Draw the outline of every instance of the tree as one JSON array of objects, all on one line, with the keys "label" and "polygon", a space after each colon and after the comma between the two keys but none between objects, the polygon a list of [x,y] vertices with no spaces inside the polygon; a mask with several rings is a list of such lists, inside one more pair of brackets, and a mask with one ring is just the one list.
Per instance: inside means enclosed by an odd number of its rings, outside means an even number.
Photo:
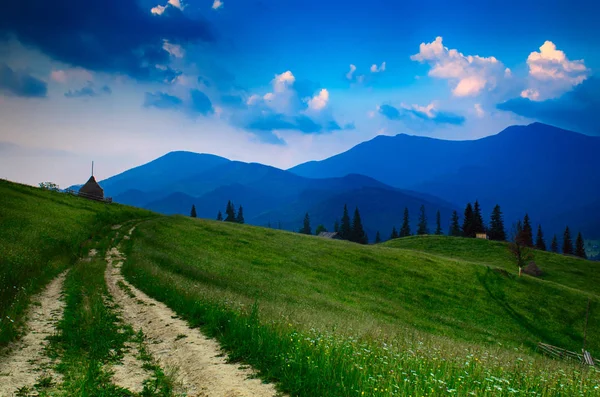
[{"label": "tree", "polygon": [[472,204],[468,203],[465,209],[462,229],[463,231],[463,236],[472,238],[476,237],[475,233],[474,224],[474,216]]},{"label": "tree", "polygon": [[310,224],[310,218],[308,213],[306,213],[304,218],[303,225],[299,232],[302,234],[306,234],[308,235],[312,234],[312,232]]},{"label": "tree", "polygon": [[320,224],[321,225],[318,225],[316,229],[315,234],[318,235],[323,232],[327,232],[327,230],[324,225]]},{"label": "tree", "polygon": [[375,244],[381,243],[382,240],[381,239],[380,233],[381,232],[377,231],[375,239]]},{"label": "tree", "polygon": [[236,222],[242,224],[246,223],[245,222],[243,214],[243,207],[240,205],[236,218]]},{"label": "tree", "polygon": [[235,209],[233,203],[230,201],[229,200],[226,209],[226,215],[225,222],[236,222],[236,218]]},{"label": "tree", "polygon": [[508,244],[509,251],[515,260],[517,266],[519,270],[519,278],[521,275],[522,269],[533,257],[531,250],[524,243],[524,236],[522,230],[520,232],[516,225],[513,230],[513,241]]},{"label": "tree", "polygon": [[442,229],[441,226],[441,215],[439,210],[438,209],[436,216],[436,226],[435,235],[443,235]]},{"label": "tree", "polygon": [[461,230],[459,222],[459,217],[457,211],[453,211],[453,212],[451,220],[451,224],[449,232],[449,235],[455,237],[460,237],[461,235]]},{"label": "tree", "polygon": [[338,233],[340,228],[339,220],[337,218],[334,223],[334,232]]},{"label": "tree", "polygon": [[575,255],[582,258],[587,259],[587,256],[585,250],[584,240],[581,233],[579,232],[577,236],[576,241]]},{"label": "tree", "polygon": [[55,183],[51,182],[41,182],[40,184],[39,182],[39,187],[44,190],[48,190],[58,192],[60,191],[59,185]]},{"label": "tree", "polygon": [[217,221],[223,221],[223,217],[221,211],[218,211],[217,217]]},{"label": "tree", "polygon": [[537,235],[536,240],[536,245],[535,245],[538,250],[541,250],[546,251],[547,248],[544,239],[544,237],[541,225],[538,225]]},{"label": "tree", "polygon": [[531,248],[534,247],[533,240],[533,234],[529,216],[526,214],[523,220],[522,229],[522,240],[524,245]]},{"label": "tree", "polygon": [[391,233],[390,238],[391,239],[395,239],[399,237],[399,235],[395,227],[396,226],[394,226]]},{"label": "tree", "polygon": [[349,240],[350,240],[351,236],[351,226],[350,219],[347,208],[347,207],[346,203],[344,206],[343,215],[341,221],[341,223],[339,229],[339,235],[342,239]]},{"label": "tree", "polygon": [[486,232],[485,227],[483,220],[480,206],[477,200],[476,200],[474,204],[473,215],[473,229],[475,234],[480,233],[484,233]]},{"label": "tree", "polygon": [[557,237],[558,236],[554,235],[552,240],[551,247],[551,252],[556,253],[558,253],[558,244]]},{"label": "tree", "polygon": [[429,234],[429,232],[427,224],[427,219],[424,205],[421,205],[420,209],[419,218],[419,222],[417,231],[417,235],[424,235]]},{"label": "tree", "polygon": [[493,210],[491,216],[490,221],[489,236],[490,240],[502,241],[506,241],[506,234],[501,209],[499,205],[496,205]]},{"label": "tree", "polygon": [[353,218],[352,224],[351,237],[351,241],[361,244],[368,244],[368,238],[363,228],[361,219],[358,207],[356,207]]},{"label": "tree", "polygon": [[190,217],[195,218],[197,217],[197,214],[196,209],[194,203],[191,208]]},{"label": "tree", "polygon": [[411,235],[410,225],[409,220],[409,213],[408,208],[405,207],[403,219],[403,223],[399,233],[399,237],[407,237]]},{"label": "tree", "polygon": [[563,243],[562,250],[563,254],[568,255],[572,255],[573,253],[573,246],[569,227],[567,226],[564,233],[563,238]]}]

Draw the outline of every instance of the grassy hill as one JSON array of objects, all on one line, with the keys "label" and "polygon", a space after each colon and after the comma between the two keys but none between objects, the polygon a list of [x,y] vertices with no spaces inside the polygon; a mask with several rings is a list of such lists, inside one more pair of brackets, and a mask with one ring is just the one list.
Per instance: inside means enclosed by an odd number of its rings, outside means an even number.
[{"label": "grassy hill", "polygon": [[88,249],[86,243],[96,236],[104,233],[111,225],[131,219],[147,218],[154,215],[150,212],[116,204],[109,205],[80,198],[61,193],[53,192],[0,180],[0,348],[16,338],[31,296],[39,291],[54,277],[69,267]]},{"label": "grassy hill", "polygon": [[[499,247],[488,241],[458,241],[463,244],[481,245],[479,260],[474,253],[469,262],[415,250],[393,248],[397,242],[375,246],[366,246],[256,227],[180,217],[154,219],[139,225],[129,248],[129,260],[124,269],[129,280],[149,294],[173,307],[183,316],[217,336],[238,357],[250,362],[268,375],[304,392],[297,395],[355,395],[346,387],[322,384],[328,376],[337,379],[344,375],[363,388],[379,375],[385,389],[402,383],[402,376],[394,373],[413,359],[402,355],[419,350],[424,342],[428,347],[420,356],[423,371],[438,372],[440,359],[449,367],[441,379],[458,387],[459,362],[474,349],[486,357],[488,373],[510,381],[517,389],[540,390],[532,385],[541,380],[538,366],[552,368],[553,364],[529,364],[530,378],[507,369],[534,352],[536,343],[542,341],[577,351],[581,349],[584,317],[588,296],[592,299],[587,348],[595,354],[600,354],[600,338],[596,330],[600,329],[600,299],[590,292],[596,291],[594,268],[586,262],[558,256],[552,257],[555,268],[578,265],[581,281],[575,272],[566,284],[527,277],[518,278],[482,265],[491,261],[498,266],[509,266],[500,259]],[[298,365],[304,384],[299,386],[298,373],[289,373],[284,369],[291,363]],[[420,384],[402,389],[403,393],[421,393],[428,388]],[[365,374],[355,373],[356,368],[366,368],[360,349],[367,353],[369,367]],[[381,358],[391,346],[396,358]],[[295,356],[297,349],[308,355],[308,361]],[[330,356],[332,351],[346,351],[342,356]],[[288,345],[299,338],[302,346]],[[444,239],[436,239],[437,243],[443,248]],[[259,312],[251,310],[256,302]]]}]

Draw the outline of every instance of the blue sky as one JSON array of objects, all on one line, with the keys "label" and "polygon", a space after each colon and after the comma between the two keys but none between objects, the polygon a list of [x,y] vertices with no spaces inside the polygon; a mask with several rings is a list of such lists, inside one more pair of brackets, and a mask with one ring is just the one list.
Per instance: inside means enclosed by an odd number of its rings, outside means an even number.
[{"label": "blue sky", "polygon": [[25,0],[4,5],[0,20],[0,177],[32,184],[49,179],[64,186],[86,180],[90,161],[95,159],[100,180],[175,149],[218,154],[232,159],[260,162],[286,168],[305,161],[326,158],[380,134],[406,133],[446,139],[473,139],[497,133],[509,125],[540,121],[592,135],[600,135],[594,116],[600,109],[598,74],[600,67],[600,25],[595,19],[600,7],[591,1],[423,1],[209,0],[119,0],[57,1]]}]

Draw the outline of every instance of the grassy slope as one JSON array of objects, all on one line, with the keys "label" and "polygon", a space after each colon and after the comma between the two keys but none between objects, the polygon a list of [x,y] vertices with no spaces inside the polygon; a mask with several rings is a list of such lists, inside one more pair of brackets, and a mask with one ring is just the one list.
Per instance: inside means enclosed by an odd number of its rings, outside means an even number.
[{"label": "grassy slope", "polygon": [[[401,248],[413,251],[424,252],[454,259],[488,265],[505,269],[511,272],[516,272],[515,264],[508,250],[506,243],[479,239],[457,238],[442,236],[412,236],[412,237],[390,240],[382,245],[388,247]],[[600,296],[600,263],[552,253],[534,250],[534,261],[545,273],[540,279],[554,282]]]},{"label": "grassy slope", "polygon": [[[393,249],[381,246],[364,246],[266,229],[178,217],[148,222],[139,228],[140,237],[136,239],[134,259],[139,264],[148,263],[201,284],[207,298],[250,304],[257,299],[263,311],[273,319],[286,312],[308,325],[320,328],[341,324],[361,333],[384,329],[391,333],[408,328],[475,342],[498,342],[514,346],[525,344],[533,348],[539,340],[573,349],[581,348],[583,320],[588,295],[579,291],[528,277],[507,277],[484,266],[474,265],[413,251]],[[588,347],[593,351],[600,353],[600,338],[596,332],[589,332]],[[590,330],[600,329],[600,318],[593,310],[589,325]],[[593,297],[594,309],[598,303],[598,297]],[[594,282],[584,276],[582,283]]]},{"label": "grassy slope", "polygon": [[87,242],[99,235],[103,234],[110,225],[134,218],[154,216],[149,212],[115,204],[109,205],[92,201],[0,180],[0,347],[16,338],[31,296],[39,291],[55,276],[74,263],[79,256],[87,249]]}]

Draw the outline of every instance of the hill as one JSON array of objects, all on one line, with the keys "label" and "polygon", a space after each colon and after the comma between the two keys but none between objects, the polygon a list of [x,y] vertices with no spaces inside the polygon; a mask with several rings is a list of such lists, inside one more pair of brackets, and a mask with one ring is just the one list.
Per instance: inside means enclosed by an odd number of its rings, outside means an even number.
[{"label": "hill", "polygon": [[[509,225],[528,211],[534,223],[548,224],[547,233],[561,233],[565,226],[552,221],[559,214],[569,212],[577,214],[569,222],[572,228],[589,230],[589,238],[600,237],[600,219],[595,212],[589,213],[586,208],[596,203],[600,195],[600,173],[596,172],[598,162],[597,155],[600,151],[600,138],[588,136],[538,123],[525,126],[512,126],[496,135],[472,141],[448,141],[402,134],[394,136],[379,136],[370,141],[362,143],[345,152],[322,161],[310,162],[293,167],[290,171],[305,177],[337,177],[352,173],[360,173],[392,186],[431,194],[463,207],[467,202],[479,199],[488,217],[494,205],[498,203],[502,206]],[[585,225],[580,221],[587,214],[589,218]]]}]

